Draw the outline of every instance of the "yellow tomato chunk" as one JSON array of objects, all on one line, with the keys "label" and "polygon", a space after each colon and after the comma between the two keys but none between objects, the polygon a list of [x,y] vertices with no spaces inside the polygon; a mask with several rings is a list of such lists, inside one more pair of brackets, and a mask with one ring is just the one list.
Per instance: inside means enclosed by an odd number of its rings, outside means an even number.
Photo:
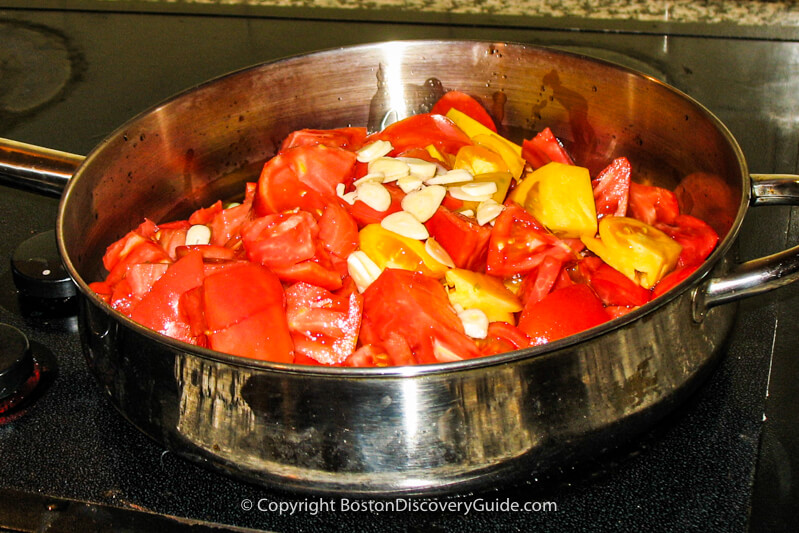
[{"label": "yellow tomato chunk", "polygon": [[[456,124],[470,139],[483,134],[488,135],[498,135],[487,127],[464,113],[452,107],[445,115]],[[506,139],[501,138],[507,142],[516,154],[521,155],[522,149],[520,145],[511,142]]]},{"label": "yellow tomato chunk", "polygon": [[505,287],[501,280],[488,275],[464,269],[450,269],[445,276],[450,302],[454,305],[459,305],[464,309],[479,309],[485,313],[488,318],[489,322],[502,321],[515,324],[514,313],[523,310],[519,299]]},{"label": "yellow tomato chunk", "polygon": [[675,268],[682,248],[676,241],[655,227],[633,218],[612,216],[605,216],[599,222],[599,238],[584,235],[581,239],[588,249],[593,252],[611,266],[645,288],[650,289],[661,279]]},{"label": "yellow tomato chunk", "polygon": [[382,270],[386,268],[392,268],[415,271],[436,278],[441,278],[450,267],[438,261],[425,250],[425,242],[400,235],[384,228],[379,224],[369,224],[359,231],[359,245],[361,250]]},{"label": "yellow tomato chunk", "polygon": [[[545,226],[560,237],[579,237],[583,235],[595,236],[597,229],[597,218],[592,186],[588,169],[577,166],[551,162],[528,175],[514,192],[513,198]],[[525,193],[518,189],[524,189]]]},{"label": "yellow tomato chunk", "polygon": [[509,172],[509,168],[502,157],[492,150],[486,147],[477,145],[463,146],[457,152],[453,166],[456,169],[464,169],[468,170],[474,175],[499,172]]},{"label": "yellow tomato chunk", "polygon": [[504,161],[515,180],[519,180],[523,172],[525,164],[524,160],[516,151],[514,147],[515,145],[503,137],[497,134],[491,133],[489,134],[479,134],[472,137],[472,141],[478,146],[482,146],[491,150],[498,154]]}]

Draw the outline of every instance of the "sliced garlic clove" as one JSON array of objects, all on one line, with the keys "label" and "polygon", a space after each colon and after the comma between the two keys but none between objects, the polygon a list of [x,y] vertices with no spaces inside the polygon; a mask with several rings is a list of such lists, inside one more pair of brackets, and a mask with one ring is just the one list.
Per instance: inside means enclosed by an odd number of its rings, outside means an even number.
[{"label": "sliced garlic clove", "polygon": [[[367,182],[373,182],[382,183],[385,177],[382,172],[370,172],[365,175],[352,183],[356,187],[361,184]],[[342,183],[338,185],[343,185]]]},{"label": "sliced garlic clove", "polygon": [[389,141],[382,140],[378,140],[363,147],[356,152],[356,157],[359,162],[368,163],[378,158],[385,156],[393,150],[393,147]]},{"label": "sliced garlic clove", "polygon": [[420,222],[425,222],[433,216],[440,205],[446,194],[446,188],[439,185],[425,187],[420,190],[409,193],[403,198],[401,203],[403,210],[411,214]]},{"label": "sliced garlic clove", "polygon": [[357,250],[349,255],[347,259],[347,264],[348,272],[358,288],[359,292],[364,292],[380,275],[382,271],[374,261],[363,251]]},{"label": "sliced garlic clove", "polygon": [[345,186],[342,182],[336,185],[336,192],[337,196],[346,202],[350,205],[353,205],[357,199],[357,194],[354,190],[348,193],[344,193],[345,190]]},{"label": "sliced garlic clove", "polygon": [[478,205],[476,213],[476,219],[479,225],[484,225],[495,220],[504,209],[504,206],[498,203],[492,198],[482,202]]},{"label": "sliced garlic clove", "polygon": [[494,181],[484,181],[482,182],[477,182],[467,183],[460,186],[463,191],[468,194],[477,197],[496,194],[497,190],[497,183]]},{"label": "sliced garlic clove", "polygon": [[410,174],[410,167],[404,162],[398,159],[389,157],[381,157],[369,162],[368,169],[368,173],[383,173],[384,177],[382,182],[386,183],[391,182]]},{"label": "sliced garlic clove", "polygon": [[209,227],[201,224],[193,225],[187,230],[185,246],[200,245],[206,245],[210,243],[211,235],[211,231]]},{"label": "sliced garlic clove", "polygon": [[464,183],[473,181],[474,177],[471,172],[465,169],[453,169],[441,175],[436,176],[425,181],[429,185],[447,185],[457,183]]},{"label": "sliced garlic clove", "polygon": [[409,171],[412,176],[415,176],[424,180],[430,179],[436,175],[438,168],[436,164],[422,159],[409,157],[398,157],[397,159],[406,163],[409,167]]},{"label": "sliced garlic clove", "polygon": [[483,339],[487,337],[489,322],[486,313],[479,309],[474,308],[470,309],[466,309],[458,313],[458,315],[464,328],[466,335],[472,338]]},{"label": "sliced garlic clove", "polygon": [[402,177],[397,180],[397,184],[406,194],[419,189],[424,185],[424,181],[419,177],[412,175]]},{"label": "sliced garlic clove", "polygon": [[381,226],[385,229],[411,239],[424,240],[428,238],[429,234],[425,226],[409,213],[404,211],[399,211],[386,216],[381,222]]},{"label": "sliced garlic clove", "polygon": [[474,217],[475,215],[474,211],[471,209],[466,209],[462,211],[457,212],[460,214],[467,217]]},{"label": "sliced garlic clove", "polygon": [[455,268],[454,262],[446,250],[432,237],[425,240],[425,250],[433,259],[446,266],[451,268]]},{"label": "sliced garlic clove", "polygon": [[382,212],[386,211],[391,205],[391,196],[388,190],[382,184],[372,181],[367,181],[359,185],[356,189],[357,199],[361,201],[371,208],[377,211]]},{"label": "sliced garlic clove", "polygon": [[474,201],[481,202],[491,199],[493,195],[497,191],[497,187],[496,183],[492,181],[486,182],[476,182],[466,183],[462,185],[449,187],[448,191],[453,198],[464,201]]}]

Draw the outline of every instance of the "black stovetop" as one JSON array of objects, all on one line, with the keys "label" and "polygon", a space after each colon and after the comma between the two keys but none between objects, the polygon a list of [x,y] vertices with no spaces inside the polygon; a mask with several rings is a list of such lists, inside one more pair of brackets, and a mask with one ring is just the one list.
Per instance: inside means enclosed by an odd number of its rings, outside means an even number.
[{"label": "black stovetop", "polygon": [[[0,425],[0,530],[47,531],[98,530],[121,531],[181,530],[198,521],[208,529],[246,528],[285,531],[332,530],[401,531],[551,530],[644,531],[789,531],[791,511],[799,499],[792,483],[791,461],[799,459],[790,399],[795,369],[797,287],[743,301],[736,327],[720,366],[696,394],[653,430],[587,462],[480,494],[456,494],[449,498],[469,501],[555,503],[557,510],[512,513],[503,509],[473,513],[392,512],[345,510],[341,501],[323,504],[319,498],[283,494],[239,482],[188,463],[154,444],[121,418],[96,385],[85,364],[73,320],[29,317],[22,312],[7,258],[0,263],[0,320],[26,332],[36,353],[54,368],[49,389],[21,418]],[[658,33],[648,29],[608,32],[570,28],[553,29],[435,20],[409,23],[380,20],[326,20],[275,16],[162,14],[84,10],[0,9],[0,136],[83,154],[128,118],[180,90],[235,69],[277,57],[345,44],[403,38],[461,38],[514,41],[565,47],[625,63],[673,84],[711,108],[740,141],[753,172],[797,172],[799,77],[795,76],[799,41]],[[4,259],[28,237],[53,228],[58,200],[0,186],[0,250]],[[740,257],[751,258],[780,250],[799,236],[795,214],[790,208],[750,209],[740,240]],[[305,509],[291,515],[242,509],[243,500],[305,504]],[[312,502],[320,501],[321,512],[313,513]]]}]

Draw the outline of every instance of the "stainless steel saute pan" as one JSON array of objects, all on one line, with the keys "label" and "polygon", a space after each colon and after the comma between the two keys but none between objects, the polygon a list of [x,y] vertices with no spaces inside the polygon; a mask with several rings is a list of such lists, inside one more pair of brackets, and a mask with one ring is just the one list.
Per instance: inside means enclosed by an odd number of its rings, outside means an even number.
[{"label": "stainless steel saute pan", "polygon": [[[750,206],[797,202],[797,176],[750,176],[739,146],[721,122],[687,95],[643,75],[605,62],[539,47],[487,42],[415,41],[383,43],[318,52],[261,65],[200,85],[128,121],[83,159],[69,154],[43,154],[40,149],[6,141],[2,146],[3,173],[27,174],[46,188],[64,189],[57,222],[58,243],[66,265],[82,292],[80,330],[88,363],[120,412],[146,434],[176,453],[247,480],[288,489],[355,494],[430,493],[488,485],[516,474],[539,472],[601,450],[650,427],[691,392],[712,369],[735,319],[735,300],[791,282],[799,276],[799,249],[737,265],[733,243]],[[106,247],[146,217],[156,221],[187,215],[191,210],[242,191],[242,180],[256,180],[259,168],[291,130],[365,124],[375,130],[390,121],[424,110],[446,89],[457,89],[481,97],[511,136],[549,126],[567,145],[576,160],[594,173],[616,156],[626,155],[633,163],[635,179],[681,190],[682,208],[709,221],[723,237],[717,249],[698,271],[665,296],[607,324],[543,347],[474,360],[428,366],[373,369],[315,368],[252,361],[193,347],[149,331],[110,309],[86,287],[102,277],[101,257]]]}]

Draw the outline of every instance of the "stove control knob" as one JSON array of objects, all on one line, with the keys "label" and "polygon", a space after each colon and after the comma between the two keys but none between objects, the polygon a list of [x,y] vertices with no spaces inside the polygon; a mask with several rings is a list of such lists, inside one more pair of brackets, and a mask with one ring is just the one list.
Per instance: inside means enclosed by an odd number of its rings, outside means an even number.
[{"label": "stove control knob", "polygon": [[10,401],[11,397],[19,394],[34,372],[34,360],[27,337],[18,329],[7,324],[0,323],[0,411],[4,410],[2,406]]},{"label": "stove control knob", "polygon": [[13,254],[11,263],[14,282],[19,292],[19,299],[23,315],[43,317],[65,317],[74,315],[77,311],[76,298],[77,288],[63,264],[57,246],[55,232],[51,230],[31,237],[18,246]]}]

